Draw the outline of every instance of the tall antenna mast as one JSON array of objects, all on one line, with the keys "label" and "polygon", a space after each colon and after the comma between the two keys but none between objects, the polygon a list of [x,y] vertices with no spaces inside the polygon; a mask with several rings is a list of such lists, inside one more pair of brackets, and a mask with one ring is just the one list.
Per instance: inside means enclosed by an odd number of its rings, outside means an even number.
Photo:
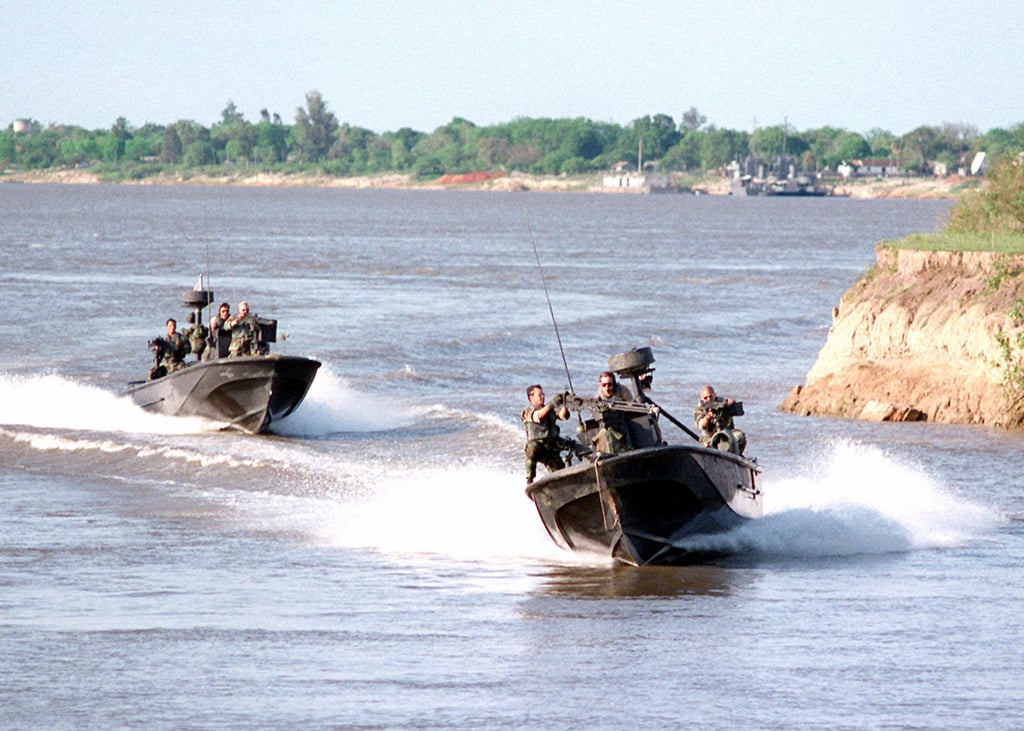
[{"label": "tall antenna mast", "polygon": [[531,240],[536,261],[540,275],[557,341],[570,392],[575,392],[568,366],[556,319],[553,310],[545,275],[542,267],[536,242],[529,219],[524,215]]}]

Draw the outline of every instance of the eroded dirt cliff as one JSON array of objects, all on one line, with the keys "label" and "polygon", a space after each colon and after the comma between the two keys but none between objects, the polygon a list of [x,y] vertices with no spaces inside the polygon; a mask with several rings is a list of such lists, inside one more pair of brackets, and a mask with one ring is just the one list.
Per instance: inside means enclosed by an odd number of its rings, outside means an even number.
[{"label": "eroded dirt cliff", "polygon": [[[780,406],[781,411],[874,420],[919,420],[999,426],[1019,426],[1013,399],[1006,389],[1006,372],[1020,366],[1017,337],[1022,331],[1024,287],[1024,256],[1009,256],[980,252],[929,252],[877,248],[877,264],[846,292],[833,312],[834,321],[825,344],[802,386],[796,386]],[[1011,344],[1010,358],[1002,342]]]}]

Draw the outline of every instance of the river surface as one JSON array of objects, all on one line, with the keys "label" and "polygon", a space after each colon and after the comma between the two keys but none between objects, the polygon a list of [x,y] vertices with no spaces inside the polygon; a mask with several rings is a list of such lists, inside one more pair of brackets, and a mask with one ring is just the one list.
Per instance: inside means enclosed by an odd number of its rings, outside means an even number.
[{"label": "river surface", "polygon": [[[812,367],[841,294],[873,263],[876,241],[939,228],[950,204],[930,201],[126,186],[59,186],[0,185],[0,727],[5,729],[474,728],[1018,729],[1024,727],[1024,436],[986,429],[932,424],[876,424],[780,414],[775,408]],[[726,537],[731,556],[705,566],[635,569],[568,554],[553,546],[525,493],[520,414],[528,384],[539,381],[551,393],[567,387],[552,311],[575,389],[590,396],[610,354],[650,345],[656,358],[653,398],[687,422],[704,381],[744,403],[748,450],[764,467],[765,517]],[[208,423],[144,414],[123,396],[127,381],[144,378],[151,363],[146,344],[169,316],[186,319],[179,297],[206,269],[217,300],[247,300],[256,313],[279,320],[277,352],[315,356],[324,364],[305,403],[269,436],[221,433]]]}]

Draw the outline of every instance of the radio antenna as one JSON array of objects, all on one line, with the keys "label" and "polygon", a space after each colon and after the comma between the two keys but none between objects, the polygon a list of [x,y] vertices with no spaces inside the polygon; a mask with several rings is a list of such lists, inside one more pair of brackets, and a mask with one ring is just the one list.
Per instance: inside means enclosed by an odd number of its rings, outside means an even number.
[{"label": "radio antenna", "polygon": [[549,311],[565,372],[567,379],[570,392],[575,393],[562,342],[560,336],[558,325],[555,316],[543,268],[540,259],[538,249],[529,218],[524,212],[524,216],[529,233],[538,269],[546,298]]}]

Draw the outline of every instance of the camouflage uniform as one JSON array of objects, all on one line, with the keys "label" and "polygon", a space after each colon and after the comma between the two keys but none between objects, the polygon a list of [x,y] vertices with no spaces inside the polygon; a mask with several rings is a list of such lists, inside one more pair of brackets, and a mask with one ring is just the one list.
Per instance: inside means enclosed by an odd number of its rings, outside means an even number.
[{"label": "camouflage uniform", "polygon": [[179,333],[175,332],[173,335],[164,337],[164,341],[168,343],[170,347],[165,350],[163,362],[169,373],[184,367],[184,357],[191,351],[191,347],[188,341]]},{"label": "camouflage uniform", "polygon": [[537,463],[543,464],[549,471],[560,470],[566,466],[560,454],[562,450],[571,448],[573,443],[569,440],[560,437],[556,411],[561,410],[563,419],[569,416],[566,409],[553,406],[538,422],[533,414],[546,406],[535,406],[531,404],[522,409],[521,419],[525,427],[527,440],[525,451],[527,478],[527,484],[531,484],[536,476]]},{"label": "camouflage uniform", "polygon": [[229,356],[248,356],[256,353],[255,335],[256,325],[256,321],[255,316],[250,313],[238,319],[232,328],[230,328],[231,340],[229,351]]},{"label": "camouflage uniform", "polygon": [[203,324],[199,323],[186,329],[183,335],[188,339],[191,351],[196,355],[197,360],[201,358],[207,346],[208,329]]},{"label": "camouflage uniform", "polygon": [[180,333],[176,332],[172,335],[161,336],[150,342],[151,347],[155,347],[157,362],[150,370],[149,379],[154,380],[184,367],[184,358],[190,351],[190,344]]},{"label": "camouflage uniform", "polygon": [[735,438],[739,452],[742,456],[747,441],[744,432],[735,428],[732,415],[738,415],[743,412],[738,411],[735,403],[726,405],[722,400],[710,401],[712,402],[698,404],[694,411],[694,422],[698,427],[705,414],[709,414],[711,418],[701,432],[700,437],[700,443],[706,447],[710,447],[712,443],[712,437],[719,432],[731,433]]},{"label": "camouflage uniform", "polygon": [[[601,427],[594,439],[593,445],[596,450],[612,454],[617,454],[632,449],[632,441],[630,435],[627,413],[610,408],[603,408],[599,414],[594,415],[600,419]],[[632,402],[634,398],[630,390],[620,383],[616,383],[615,388],[610,397],[606,397],[602,390],[598,390],[594,400],[599,403],[605,403],[612,400]]]}]

